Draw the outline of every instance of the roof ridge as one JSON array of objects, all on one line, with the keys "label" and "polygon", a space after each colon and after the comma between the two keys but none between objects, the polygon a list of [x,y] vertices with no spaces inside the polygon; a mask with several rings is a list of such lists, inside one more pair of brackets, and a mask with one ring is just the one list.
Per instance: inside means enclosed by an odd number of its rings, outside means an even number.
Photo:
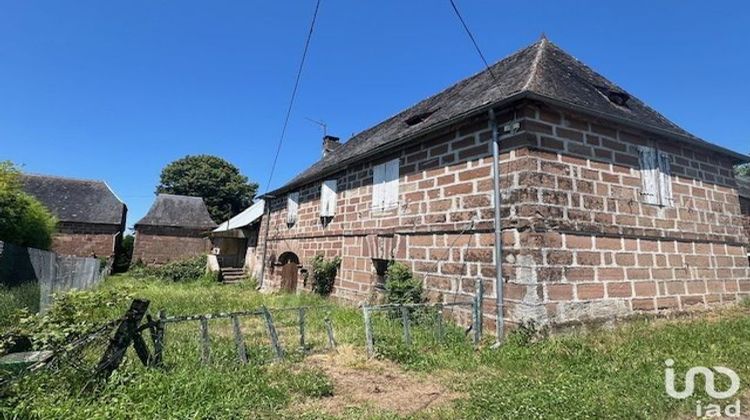
[{"label": "roof ridge", "polygon": [[157,197],[161,196],[165,196],[180,197],[198,199],[202,200],[205,199],[201,196],[186,195],[182,194],[164,193],[157,193]]},{"label": "roof ridge", "polygon": [[528,90],[531,85],[536,79],[537,74],[539,70],[539,64],[542,58],[542,56],[549,42],[544,34],[538,42],[539,46],[537,47],[537,51],[534,59],[531,65],[531,68],[529,73],[529,77],[524,85],[521,90],[524,91]]},{"label": "roof ridge", "polygon": [[22,172],[23,177],[24,176],[38,177],[45,178],[50,178],[59,179],[77,182],[87,182],[98,183],[106,185],[106,181],[97,179],[72,177],[57,175],[53,175],[45,174],[30,172]]}]

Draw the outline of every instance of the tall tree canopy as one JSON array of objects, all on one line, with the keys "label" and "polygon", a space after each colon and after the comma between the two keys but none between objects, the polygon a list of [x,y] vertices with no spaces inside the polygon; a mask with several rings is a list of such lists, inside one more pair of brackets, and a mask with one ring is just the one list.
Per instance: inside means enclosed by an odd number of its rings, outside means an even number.
[{"label": "tall tree canopy", "polygon": [[258,187],[256,183],[249,182],[247,177],[241,174],[238,168],[225,160],[215,156],[207,155],[185,156],[169,164],[161,172],[160,183],[157,187],[156,193],[164,193],[202,197],[212,218],[219,223],[232,217],[248,207],[252,202]]},{"label": "tall tree canopy", "polygon": [[32,196],[22,191],[20,176],[20,172],[11,162],[0,162],[0,240],[22,246],[44,249],[49,249],[52,243],[52,237],[56,224],[56,219],[42,203]]}]

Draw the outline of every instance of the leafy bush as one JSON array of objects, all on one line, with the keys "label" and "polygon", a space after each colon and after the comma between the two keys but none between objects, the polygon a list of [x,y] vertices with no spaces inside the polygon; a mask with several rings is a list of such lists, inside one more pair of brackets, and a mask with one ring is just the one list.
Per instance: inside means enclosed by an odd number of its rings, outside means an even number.
[{"label": "leafy bush", "polygon": [[425,301],[423,293],[423,288],[421,280],[413,276],[409,268],[405,264],[398,262],[391,262],[387,270],[385,287],[387,303],[400,304],[421,303]]},{"label": "leafy bush", "polygon": [[0,162],[0,239],[17,245],[42,249],[49,249],[57,221],[53,215],[35,198],[22,191],[20,176],[20,172],[11,162]]},{"label": "leafy bush", "polygon": [[313,283],[312,287],[314,292],[320,295],[327,296],[332,292],[337,272],[341,263],[341,259],[337,256],[327,261],[322,255],[317,255],[312,259],[313,277]]},{"label": "leafy bush", "polygon": [[[43,314],[33,314],[24,308],[15,315],[19,320],[12,331],[15,335],[28,336],[36,349],[52,349],[62,346],[74,338],[100,325],[105,321],[119,316],[133,296],[128,288],[116,290],[94,290],[80,291],[74,290],[54,295],[53,303],[47,312]],[[0,353],[9,343],[0,342]]]},{"label": "leafy bush", "polygon": [[132,268],[133,273],[137,275],[157,277],[166,280],[178,282],[192,281],[201,279],[208,280],[216,280],[215,274],[206,272],[207,260],[207,255],[203,255],[195,257],[172,262],[159,267],[144,266],[137,262]]}]

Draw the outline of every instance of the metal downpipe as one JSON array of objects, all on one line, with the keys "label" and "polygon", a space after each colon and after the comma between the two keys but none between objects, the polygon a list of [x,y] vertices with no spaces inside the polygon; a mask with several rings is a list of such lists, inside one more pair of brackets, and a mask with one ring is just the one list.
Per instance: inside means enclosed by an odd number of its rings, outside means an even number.
[{"label": "metal downpipe", "polygon": [[493,177],[494,207],[494,239],[495,245],[494,250],[496,275],[495,280],[496,308],[496,341],[493,347],[499,347],[504,342],[504,318],[503,314],[504,298],[502,264],[503,255],[502,240],[502,227],[501,210],[502,200],[500,188],[500,165],[499,138],[497,122],[495,116],[494,109],[490,108],[489,115],[492,129]]}]

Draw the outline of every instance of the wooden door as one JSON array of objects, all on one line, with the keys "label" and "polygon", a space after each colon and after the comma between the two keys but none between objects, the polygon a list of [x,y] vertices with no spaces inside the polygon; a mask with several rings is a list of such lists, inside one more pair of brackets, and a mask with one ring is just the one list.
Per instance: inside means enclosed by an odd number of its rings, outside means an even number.
[{"label": "wooden door", "polygon": [[295,292],[297,288],[298,274],[298,264],[293,261],[288,261],[282,268],[282,275],[281,290],[289,292]]}]

